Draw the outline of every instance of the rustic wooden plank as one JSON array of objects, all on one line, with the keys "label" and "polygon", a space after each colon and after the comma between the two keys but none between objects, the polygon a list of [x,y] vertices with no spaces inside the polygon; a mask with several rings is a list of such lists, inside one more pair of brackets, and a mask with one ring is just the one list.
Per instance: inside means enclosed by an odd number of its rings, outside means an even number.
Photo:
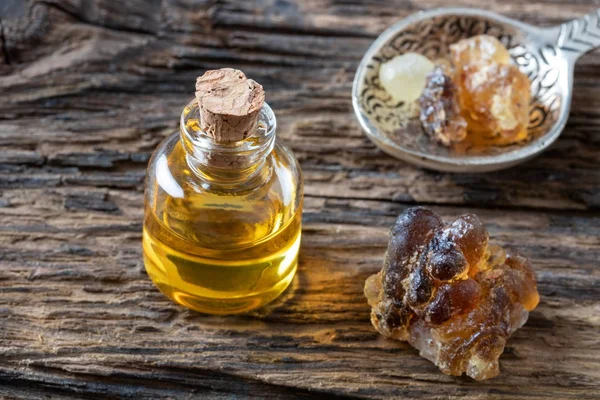
[{"label": "rustic wooden plank", "polygon": [[[366,139],[353,119],[349,94],[355,66],[374,37],[391,22],[418,9],[445,5],[442,0],[373,2],[365,1],[201,1],[181,0],[109,2],[104,0],[11,2],[11,16],[0,16],[0,337],[0,398],[123,398],[248,397],[282,399],[327,396],[354,398],[528,398],[595,399],[600,391],[600,274],[596,268],[600,255],[600,105],[599,53],[586,55],[577,67],[572,113],[565,133],[549,152],[515,169],[491,174],[447,174],[421,170],[384,155]],[[199,315],[168,302],[150,283],[142,266],[140,241],[145,164],[157,143],[177,128],[178,114],[192,96],[194,78],[207,68],[235,65],[263,84],[279,119],[279,136],[292,147],[302,164],[307,182],[300,270],[291,288],[275,304],[246,316],[224,318]],[[446,376],[407,345],[384,340],[371,328],[362,289],[365,278],[380,268],[390,226],[399,212],[414,203],[430,204],[445,218],[473,210],[485,220],[493,240],[529,255],[538,273],[541,302],[525,327],[512,337],[501,360],[502,375],[486,383]],[[507,0],[493,5],[495,10],[529,22],[550,25],[585,14],[598,5],[592,0],[582,0],[567,6],[564,2]],[[461,0],[455,5],[478,6],[477,0]]]},{"label": "rustic wooden plank", "polygon": [[[139,242],[141,194],[109,189],[106,196],[119,206],[120,215],[101,209],[62,211],[71,191],[59,188],[49,196],[36,196],[30,189],[10,200],[12,205],[2,215],[2,270],[0,278],[3,330],[1,371],[9,388],[14,378],[39,382],[41,388],[61,384],[74,387],[93,378],[99,387],[86,386],[81,393],[117,395],[147,387],[149,380],[159,380],[173,391],[149,392],[157,398],[174,397],[183,386],[202,387],[199,380],[216,390],[214,379],[255,380],[272,384],[370,397],[394,394],[415,398],[442,392],[446,396],[476,398],[485,393],[498,393],[513,398],[526,386],[528,397],[540,398],[552,395],[559,398],[593,398],[598,387],[600,347],[597,316],[600,293],[600,276],[596,267],[600,245],[600,219],[570,214],[477,209],[486,222],[494,241],[527,252],[537,269],[542,302],[526,326],[509,341],[509,349],[502,359],[502,376],[484,384],[445,376],[405,345],[384,340],[369,326],[367,306],[362,295],[363,279],[380,268],[389,226],[404,205],[390,202],[337,200],[307,197],[300,272],[293,286],[278,303],[249,316],[229,318],[201,316],[170,303],[154,289],[143,271]],[[438,207],[445,218],[467,209]],[[41,210],[55,217],[41,220],[35,215]],[[120,388],[123,380],[134,386]]]}]

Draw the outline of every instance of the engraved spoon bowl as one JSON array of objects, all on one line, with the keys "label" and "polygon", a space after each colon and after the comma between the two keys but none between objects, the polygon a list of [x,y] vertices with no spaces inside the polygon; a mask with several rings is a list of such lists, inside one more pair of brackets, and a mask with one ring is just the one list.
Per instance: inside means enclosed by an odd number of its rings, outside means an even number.
[{"label": "engraved spoon bowl", "polygon": [[[416,13],[392,25],[378,37],[365,54],[358,68],[354,79],[352,96],[355,113],[365,133],[379,148],[393,156],[420,166],[442,171],[461,172],[486,172],[508,168],[531,158],[548,148],[560,135],[568,118],[572,94],[574,65],[581,55],[600,46],[600,9],[580,19],[571,21],[555,27],[539,28],[485,10],[466,8],[440,8],[429,11]],[[532,139],[528,142],[504,146],[493,146],[482,149],[471,148],[458,152],[435,143],[423,132],[418,116],[418,106],[414,103],[396,103],[382,87],[378,77],[380,65],[398,55],[408,52],[419,53],[434,61],[447,59],[450,45],[462,39],[481,34],[493,35],[507,47],[515,64],[528,76],[531,82],[531,92],[530,117],[528,129]]]}]

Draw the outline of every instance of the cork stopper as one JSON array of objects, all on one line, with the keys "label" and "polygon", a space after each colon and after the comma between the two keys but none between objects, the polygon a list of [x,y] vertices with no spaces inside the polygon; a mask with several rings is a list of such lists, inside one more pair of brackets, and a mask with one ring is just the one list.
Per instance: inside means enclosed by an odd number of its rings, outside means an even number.
[{"label": "cork stopper", "polygon": [[247,78],[243,72],[236,69],[225,68],[217,70],[210,70],[196,80],[196,98],[199,106],[200,122],[201,129],[218,143],[230,143],[242,140],[254,133],[257,128],[259,114],[264,102],[265,94],[262,86],[253,80]]}]

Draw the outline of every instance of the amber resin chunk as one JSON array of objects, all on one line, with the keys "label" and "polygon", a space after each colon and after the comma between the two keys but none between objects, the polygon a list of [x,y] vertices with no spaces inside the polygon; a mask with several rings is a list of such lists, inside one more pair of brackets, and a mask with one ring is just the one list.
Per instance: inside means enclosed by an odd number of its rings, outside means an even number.
[{"label": "amber resin chunk", "polygon": [[447,146],[464,140],[467,134],[467,123],[462,116],[457,97],[457,89],[453,82],[449,72],[438,65],[426,78],[426,82],[425,87],[419,99],[420,111],[420,120],[425,131],[431,138],[440,143]]},{"label": "amber resin chunk", "polygon": [[487,35],[480,35],[470,38],[461,40],[450,47],[451,61],[454,67],[454,75],[453,80],[458,89],[458,98],[463,116],[467,120],[469,132],[474,136],[482,137],[492,144],[507,144],[525,140],[528,136],[527,128],[529,120],[530,84],[528,77],[524,74],[514,65],[510,63],[510,56],[507,50],[498,39]]},{"label": "amber resin chunk", "polygon": [[517,254],[509,254],[500,247],[488,244],[488,232],[475,214],[463,214],[450,224],[445,224],[431,209],[416,207],[405,210],[398,218],[392,230],[383,268],[380,272],[368,278],[365,284],[365,294],[372,308],[371,319],[374,326],[383,336],[408,342],[420,351],[420,355],[433,362],[444,373],[458,376],[464,373],[477,380],[492,378],[499,373],[498,359],[503,351],[507,338],[527,321],[529,311],[537,306],[539,300],[534,273],[527,259]]}]

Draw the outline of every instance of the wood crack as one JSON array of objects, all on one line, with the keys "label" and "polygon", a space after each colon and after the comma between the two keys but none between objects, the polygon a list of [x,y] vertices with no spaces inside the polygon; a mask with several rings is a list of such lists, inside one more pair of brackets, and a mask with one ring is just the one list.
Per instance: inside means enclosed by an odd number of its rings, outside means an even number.
[{"label": "wood crack", "polygon": [[417,205],[431,207],[439,207],[463,209],[468,208],[477,213],[477,210],[502,210],[518,212],[541,213],[551,213],[557,215],[576,217],[600,217],[600,210],[596,209],[576,210],[566,209],[546,208],[548,209],[513,205],[505,205],[493,204],[489,207],[485,207],[481,204],[473,203],[451,203],[416,200],[411,201],[403,199],[402,201],[367,197],[349,196],[348,197],[342,196],[321,195],[307,194],[303,196],[318,199],[327,199],[343,201],[369,201],[399,205],[409,207]]},{"label": "wood crack", "polygon": [[0,17],[0,36],[1,50],[7,65],[12,65],[11,57],[10,56],[7,45],[6,40],[6,38],[4,30],[4,25],[2,20]]},{"label": "wood crack", "polygon": [[[291,26],[278,26],[276,28],[278,33],[283,34],[299,36],[309,36],[333,38],[375,39],[377,35],[357,31],[357,32],[330,29],[316,28],[303,28]],[[227,28],[228,30],[237,31],[257,33],[273,33],[273,28],[268,26],[261,26],[249,25],[238,23],[229,24],[216,22],[214,28]]]},{"label": "wood crack", "polygon": [[71,11],[64,7],[59,3],[44,1],[46,0],[41,0],[36,4],[42,4],[46,6],[57,10],[70,16],[76,20],[80,23],[99,28],[107,29],[113,31],[125,33],[133,33],[141,35],[150,36],[157,36],[157,33],[149,30],[136,29],[130,28],[119,27],[94,23]]},{"label": "wood crack", "polygon": [[365,399],[365,397],[359,396],[337,394],[326,390],[313,389],[309,390],[265,381],[259,378],[206,369],[201,371],[196,368],[189,369],[165,367],[153,368],[147,371],[145,369],[115,372],[108,376],[91,373],[73,373],[56,366],[48,366],[34,365],[33,369],[42,375],[29,378],[23,374],[9,378],[10,374],[4,374],[0,369],[0,382],[5,389],[12,388],[42,389],[56,394],[67,395],[82,394],[82,382],[89,382],[84,393],[94,394],[94,398],[109,398],[126,393],[142,390],[151,396],[144,398],[151,398],[176,395],[181,392],[212,393],[216,395],[226,395],[239,394],[242,387],[244,392],[250,389],[259,393],[271,393],[274,399],[284,399],[309,396],[312,398],[321,395],[334,399],[347,400]]}]

